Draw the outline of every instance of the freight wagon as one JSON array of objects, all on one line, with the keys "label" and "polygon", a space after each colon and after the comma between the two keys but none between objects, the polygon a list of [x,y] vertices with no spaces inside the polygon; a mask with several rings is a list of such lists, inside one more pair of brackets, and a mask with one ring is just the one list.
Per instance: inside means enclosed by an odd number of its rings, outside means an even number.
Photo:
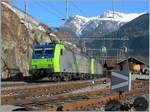
[{"label": "freight wagon", "polygon": [[33,50],[32,56],[31,73],[33,77],[38,78],[47,77],[52,80],[58,80],[56,81],[63,80],[82,79],[87,79],[99,77],[102,75],[103,71],[102,65],[99,63],[93,58],[88,57],[86,54],[80,52],[80,51],[67,47],[64,45],[60,43],[50,43],[47,45],[36,45]]}]

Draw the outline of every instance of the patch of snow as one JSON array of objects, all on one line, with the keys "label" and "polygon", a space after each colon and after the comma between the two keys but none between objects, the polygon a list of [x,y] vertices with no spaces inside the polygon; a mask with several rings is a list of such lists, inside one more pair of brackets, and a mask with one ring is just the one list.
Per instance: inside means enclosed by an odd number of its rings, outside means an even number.
[{"label": "patch of snow", "polygon": [[118,28],[125,23],[126,23],[134,19],[143,14],[145,13],[136,14],[138,13],[128,13],[114,12],[113,14],[113,11],[107,11],[105,12],[99,16],[91,17],[85,17],[78,15],[73,16],[69,18],[66,22],[63,27],[67,27],[66,28],[72,29],[73,33],[74,31],[77,36],[83,35],[82,34],[83,29],[84,31],[88,31],[88,29],[96,29],[101,23],[102,25],[104,21],[109,22],[111,21],[114,22],[112,21],[116,22],[116,23],[118,27]]},{"label": "patch of snow", "polygon": [[114,12],[113,14],[113,11],[106,11],[108,12],[104,12],[100,17],[99,15],[100,19],[105,20],[111,20],[124,22],[128,22],[134,19],[143,14],[145,13],[138,13],[140,14],[134,13],[126,13]]}]

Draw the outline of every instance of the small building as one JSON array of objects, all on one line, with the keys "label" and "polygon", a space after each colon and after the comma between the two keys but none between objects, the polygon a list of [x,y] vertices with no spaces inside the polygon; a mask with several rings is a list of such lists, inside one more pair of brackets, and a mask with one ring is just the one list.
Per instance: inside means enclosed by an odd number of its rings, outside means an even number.
[{"label": "small building", "polygon": [[115,60],[106,60],[104,63],[103,67],[104,69],[104,75],[107,75],[105,76],[110,78],[111,76],[111,71],[114,70],[118,69],[117,61]]},{"label": "small building", "polygon": [[117,69],[117,67],[118,65],[116,60],[106,60],[104,63],[103,67],[108,70]]},{"label": "small building", "polygon": [[132,74],[140,74],[142,69],[142,67],[140,66],[145,65],[145,63],[135,58],[131,57],[130,57],[126,59],[121,61],[118,63],[120,71],[131,71]]}]

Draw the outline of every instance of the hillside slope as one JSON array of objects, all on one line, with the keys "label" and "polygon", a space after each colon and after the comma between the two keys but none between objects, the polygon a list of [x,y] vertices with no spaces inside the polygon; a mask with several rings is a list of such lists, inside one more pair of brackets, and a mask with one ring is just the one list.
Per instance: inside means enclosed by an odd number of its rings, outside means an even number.
[{"label": "hillside slope", "polygon": [[[38,22],[33,18],[27,14],[26,23],[24,19],[25,15],[24,12],[23,12],[12,6],[12,5],[5,2],[2,2],[2,58],[1,56],[2,62],[2,71],[3,69],[2,77],[8,77],[8,75],[10,75],[11,70],[18,70],[24,74],[24,76],[26,76],[30,74],[28,72],[30,68],[32,49],[32,47],[37,44],[43,44],[51,41],[51,39],[56,40],[58,40],[56,36],[46,27],[42,24]],[[50,35],[53,34],[53,36]]]},{"label": "hillside slope", "polygon": [[[2,62],[2,78],[4,78],[17,74],[15,73],[11,73],[15,71],[23,73],[24,76],[28,76],[29,74],[29,69],[31,68],[32,50],[33,46],[39,44],[43,44],[51,42],[51,41],[60,42],[60,38],[61,39],[65,37],[63,34],[54,32],[49,26],[43,23],[39,22],[29,14],[25,15],[24,11],[22,11],[19,9],[18,9],[11,4],[11,2],[2,2],[2,58],[1,56]],[[75,48],[76,46],[69,42],[63,41],[62,40],[63,43],[71,48]]]},{"label": "hillside slope", "polygon": [[134,52],[131,52],[131,55],[140,55],[146,57],[148,57],[149,47],[149,23],[148,25],[149,21],[149,13],[145,13],[147,14],[142,15],[139,17],[124,25],[119,29],[117,33],[117,37],[125,37],[125,36],[129,38],[129,48],[134,50]]},{"label": "hillside slope", "polygon": [[129,38],[128,42],[125,44],[124,45],[123,41],[106,41],[108,42],[100,41],[93,41],[91,45],[91,43],[87,44],[88,47],[97,48],[101,48],[105,43],[105,45],[108,49],[111,48],[120,48],[124,46],[122,45],[128,46],[129,52],[129,56],[134,56],[139,57],[145,60],[145,62],[147,62],[149,55],[149,23],[149,13],[145,13],[147,14],[144,14],[127,23],[120,27],[117,31],[109,33],[106,35],[102,37],[107,38]]}]

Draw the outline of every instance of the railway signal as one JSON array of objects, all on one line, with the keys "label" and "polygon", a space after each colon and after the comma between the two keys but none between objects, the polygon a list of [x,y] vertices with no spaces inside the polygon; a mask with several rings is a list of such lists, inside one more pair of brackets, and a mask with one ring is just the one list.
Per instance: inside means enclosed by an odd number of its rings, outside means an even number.
[{"label": "railway signal", "polygon": [[127,71],[113,71],[111,74],[111,88],[112,92],[129,92],[131,89],[131,73]]}]

